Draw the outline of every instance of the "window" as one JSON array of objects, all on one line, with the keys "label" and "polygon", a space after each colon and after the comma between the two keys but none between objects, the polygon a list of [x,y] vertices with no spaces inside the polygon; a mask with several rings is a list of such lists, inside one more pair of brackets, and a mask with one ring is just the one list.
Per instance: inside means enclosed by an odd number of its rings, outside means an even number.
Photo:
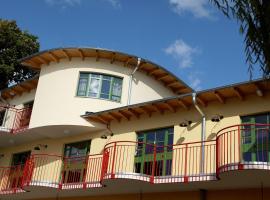
[{"label": "window", "polygon": [[[172,156],[173,138],[174,130],[172,126],[168,128],[154,129],[155,130],[144,131],[137,134],[137,144],[135,158],[135,173],[142,173],[148,175],[154,174],[156,176],[162,176],[171,175],[172,163]],[[154,157],[153,157],[155,146],[156,148],[156,162],[153,168]],[[154,170],[154,172],[151,171]]]},{"label": "window", "polygon": [[4,126],[5,118],[6,110],[4,109],[2,110],[1,108],[0,113],[0,126]]},{"label": "window", "polygon": [[[262,114],[243,116],[242,115],[241,120],[243,124],[241,128],[241,130],[242,146],[241,144],[242,157],[244,161],[253,161],[268,162],[269,159],[270,161],[270,147],[269,149],[270,141],[270,129],[268,125],[266,125],[270,123],[270,113],[262,113]],[[254,125],[256,124],[260,124],[262,125]],[[265,126],[263,125],[262,124],[266,124]]]},{"label": "window", "polygon": [[14,166],[20,165],[24,165],[29,157],[30,157],[31,153],[31,151],[27,151],[25,152],[13,154],[12,161],[11,165]]},{"label": "window", "polygon": [[122,83],[123,79],[118,77],[108,75],[93,73],[80,73],[80,75],[77,92],[77,96],[91,97],[95,98],[106,99],[118,102],[120,102],[121,98],[122,88]]},{"label": "window", "polygon": [[86,156],[88,154],[90,147],[90,145],[91,141],[89,140],[87,141],[85,141],[73,143],[67,144],[65,145],[64,156],[67,157],[77,157]]},{"label": "window", "polygon": [[91,140],[86,140],[88,141],[83,141],[67,144],[65,145],[64,154],[64,159],[63,178],[63,183],[75,183],[82,182],[86,172],[87,155],[88,155],[90,148]]}]

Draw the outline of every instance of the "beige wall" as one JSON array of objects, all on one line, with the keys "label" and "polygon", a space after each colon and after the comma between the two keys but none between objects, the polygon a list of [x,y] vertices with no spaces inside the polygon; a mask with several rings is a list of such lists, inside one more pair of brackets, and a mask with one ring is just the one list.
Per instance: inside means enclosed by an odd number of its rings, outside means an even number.
[{"label": "beige wall", "polygon": [[[123,120],[120,122],[115,122],[111,124],[111,129],[115,135],[113,137],[109,137],[105,140],[99,137],[104,134],[108,135],[109,131],[89,132],[89,133],[72,137],[66,137],[59,139],[52,139],[42,140],[26,144],[19,145],[19,146],[0,149],[0,153],[4,153],[5,157],[0,160],[0,165],[9,165],[12,153],[25,151],[31,149],[38,144],[48,144],[48,148],[44,151],[36,152],[34,153],[49,153],[62,155],[63,145],[70,142],[79,141],[90,139],[92,140],[90,154],[100,153],[103,149],[105,143],[116,141],[136,141],[136,132],[139,131],[163,127],[172,126],[174,127],[174,144],[179,144],[200,141],[201,137],[201,117],[194,107],[189,110],[180,110],[175,113],[171,113],[165,112],[163,115],[158,113],[154,114],[150,117],[147,115],[142,115],[140,119],[133,118],[129,121]],[[225,105],[217,102],[211,103],[206,107],[202,108],[206,114],[206,125],[207,123],[206,132],[206,136],[207,140],[215,139],[216,133],[222,128],[240,123],[240,119],[239,115],[246,115],[269,111],[270,109],[270,94],[262,98],[255,96],[248,97],[244,102],[237,99],[228,100]],[[211,115],[220,114],[225,117],[219,122],[211,122]],[[190,127],[183,128],[179,126],[179,123],[185,120],[190,120],[193,122]]]},{"label": "beige wall", "polygon": [[[41,70],[40,76],[35,99],[35,103],[32,115],[32,119],[30,124],[30,128],[49,125],[76,125],[89,126],[91,125],[79,116],[83,114],[87,111],[94,112],[127,105],[128,96],[129,76],[133,69],[127,67],[123,67],[123,63],[116,63],[110,64],[109,60],[102,60],[98,61],[89,58],[84,60],[74,58],[71,62],[67,60],[63,60],[59,63],[52,63],[48,66],[43,66]],[[79,71],[90,72],[98,72],[123,77],[123,85],[121,102],[116,102],[91,98],[76,97],[76,93],[79,76]],[[174,94],[163,86],[163,85],[152,78],[140,72],[136,72],[133,80],[131,103],[137,103],[171,96]]]}]

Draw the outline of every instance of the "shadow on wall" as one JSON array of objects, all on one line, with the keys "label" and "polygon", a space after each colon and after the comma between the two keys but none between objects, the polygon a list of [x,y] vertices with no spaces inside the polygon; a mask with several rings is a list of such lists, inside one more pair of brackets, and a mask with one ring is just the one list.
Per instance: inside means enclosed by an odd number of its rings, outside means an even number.
[{"label": "shadow on wall", "polygon": [[[189,132],[196,128],[196,127],[200,125],[200,122],[195,122],[197,123],[193,123],[192,125],[185,127],[187,128],[182,129],[182,132],[179,134],[183,135],[185,132]],[[186,138],[185,137],[181,137],[177,140],[176,144],[180,144],[184,143],[184,142]]]}]

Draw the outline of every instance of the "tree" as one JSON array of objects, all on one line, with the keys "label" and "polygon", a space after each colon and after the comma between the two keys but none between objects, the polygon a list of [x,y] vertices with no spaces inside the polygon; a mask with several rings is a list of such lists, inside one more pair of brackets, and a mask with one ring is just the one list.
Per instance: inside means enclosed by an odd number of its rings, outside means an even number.
[{"label": "tree", "polygon": [[26,31],[23,31],[17,26],[16,21],[11,21],[0,19],[0,90],[4,88],[13,83],[17,83],[25,80],[25,79],[33,77],[37,73],[30,69],[26,68],[20,64],[19,59],[35,53],[39,51],[39,42],[37,41],[37,37],[31,34]]},{"label": "tree", "polygon": [[236,19],[240,24],[240,33],[244,35],[246,61],[249,65],[249,71],[251,75],[255,65],[258,64],[262,70],[264,78],[265,77],[270,75],[270,0],[210,0],[210,2],[216,6],[220,10],[224,13],[227,17]]}]

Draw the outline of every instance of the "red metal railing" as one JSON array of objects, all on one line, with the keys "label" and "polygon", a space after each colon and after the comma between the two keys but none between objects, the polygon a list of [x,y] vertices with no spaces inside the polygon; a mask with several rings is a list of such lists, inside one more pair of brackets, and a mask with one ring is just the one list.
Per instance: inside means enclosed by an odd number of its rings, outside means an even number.
[{"label": "red metal railing", "polygon": [[8,106],[0,105],[0,131],[10,132],[14,134],[15,134],[24,130],[28,128],[31,116],[32,110],[32,108],[31,107],[21,108],[23,109],[18,109],[14,107],[7,105]]},{"label": "red metal railing", "polygon": [[23,192],[21,185],[23,174],[24,165],[16,165],[18,166],[6,167],[0,167],[0,194],[9,194],[14,193]]},{"label": "red metal railing", "polygon": [[117,142],[114,142],[107,144],[104,151],[108,154],[107,162],[107,166],[102,169],[106,171],[102,173],[105,179],[112,178],[122,178],[135,179],[155,183],[185,182],[192,181],[206,180],[215,178],[216,162],[216,150],[215,141],[200,142],[183,144],[168,146],[159,146],[150,144],[126,141],[121,141]]},{"label": "red metal railing", "polygon": [[221,172],[233,170],[252,169],[270,169],[269,163],[270,157],[270,150],[269,146],[270,142],[270,124],[241,124],[239,125],[231,126],[223,129],[219,131],[216,141],[217,145],[217,174],[218,178]]},{"label": "red metal railing", "polygon": [[71,189],[82,188],[101,187],[104,180],[118,178],[134,179],[154,183],[166,183],[214,180],[218,177],[221,172],[232,170],[251,169],[266,169],[270,170],[269,162],[270,158],[269,146],[270,140],[270,124],[243,124],[225,128],[219,131],[216,140],[163,146],[138,142],[126,141],[119,141],[108,143],[104,148],[103,154],[90,155],[82,157],[63,158],[63,156],[42,154],[32,155],[23,166],[0,168],[0,194],[8,194],[23,191],[22,188],[29,186],[40,186],[53,187],[59,189]]}]

